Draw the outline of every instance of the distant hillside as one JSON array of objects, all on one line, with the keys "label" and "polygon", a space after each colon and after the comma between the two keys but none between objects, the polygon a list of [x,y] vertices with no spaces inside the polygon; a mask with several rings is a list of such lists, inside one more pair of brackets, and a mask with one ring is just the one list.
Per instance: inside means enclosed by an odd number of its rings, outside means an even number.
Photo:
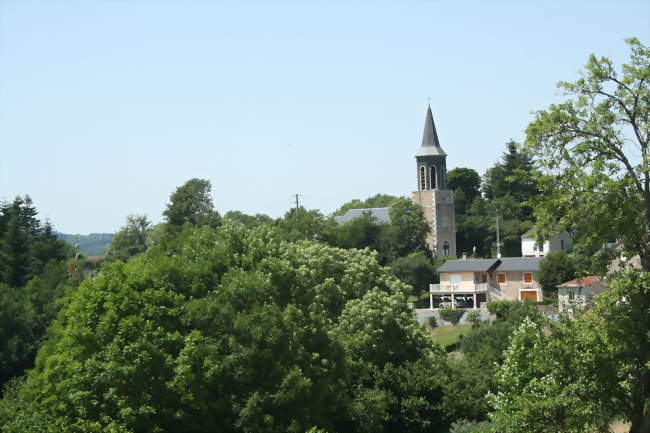
[{"label": "distant hillside", "polygon": [[74,246],[77,241],[78,236],[78,242],[80,246],[79,251],[82,254],[86,256],[100,256],[105,255],[112,239],[112,233],[92,233],[88,235],[77,235],[61,233],[57,233],[57,237]]}]

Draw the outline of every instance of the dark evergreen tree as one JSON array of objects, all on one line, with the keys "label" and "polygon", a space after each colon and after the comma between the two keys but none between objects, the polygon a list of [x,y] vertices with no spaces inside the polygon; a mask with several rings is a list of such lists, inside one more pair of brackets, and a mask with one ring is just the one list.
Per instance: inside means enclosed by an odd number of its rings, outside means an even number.
[{"label": "dark evergreen tree", "polygon": [[455,210],[457,215],[462,214],[466,214],[468,209],[476,198],[480,196],[480,187],[481,179],[478,173],[474,169],[461,167],[450,170],[447,174],[447,185],[449,189],[454,190],[454,196]]},{"label": "dark evergreen tree", "polygon": [[502,156],[501,161],[487,171],[484,177],[483,190],[486,199],[490,200],[510,196],[521,208],[522,216],[528,219],[533,212],[528,201],[538,193],[537,184],[537,177],[531,156],[527,153],[519,150],[519,144],[512,140],[506,143],[507,149]]}]

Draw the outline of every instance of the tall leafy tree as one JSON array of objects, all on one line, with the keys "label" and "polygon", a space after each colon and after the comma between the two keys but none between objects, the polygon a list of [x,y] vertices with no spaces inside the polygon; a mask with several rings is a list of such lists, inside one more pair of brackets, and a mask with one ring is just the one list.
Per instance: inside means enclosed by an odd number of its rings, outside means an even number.
[{"label": "tall leafy tree", "polygon": [[322,241],[328,238],[330,231],[334,224],[332,220],[326,217],[319,211],[314,209],[308,210],[301,206],[300,207],[291,209],[281,218],[276,221],[276,225],[280,230],[286,240],[291,241],[303,240]]},{"label": "tall leafy tree", "polygon": [[389,207],[390,224],[385,227],[384,234],[384,244],[382,254],[386,259],[387,263],[398,257],[403,257],[415,251],[427,251],[426,241],[426,237],[430,230],[429,225],[425,219],[423,210],[421,206],[402,196]]},{"label": "tall leafy tree", "polygon": [[559,284],[570,281],[576,277],[577,267],[575,260],[564,251],[553,251],[546,254],[540,263],[539,273],[537,278],[539,282],[545,290],[554,290]]},{"label": "tall leafy tree", "polygon": [[559,82],[558,86],[568,97],[566,101],[538,112],[526,131],[526,144],[546,173],[541,184],[542,194],[536,202],[538,225],[548,233],[559,225],[572,229],[580,243],[596,246],[610,239],[620,239],[628,256],[640,255],[643,270],[650,271],[650,124],[650,50],[636,38],[626,39],[631,51],[629,61],[618,70],[609,58],[592,55],[583,69],[581,78],[574,82]]},{"label": "tall leafy tree", "polygon": [[205,225],[215,227],[219,225],[221,219],[219,213],[215,211],[211,196],[211,184],[209,180],[194,178],[189,180],[173,192],[170,198],[170,202],[163,214],[168,227],[174,231],[186,224],[201,226]]},{"label": "tall leafy tree", "polygon": [[148,246],[148,237],[151,227],[151,221],[144,215],[129,215],[126,220],[126,224],[117,232],[113,236],[108,252],[108,258],[115,260],[120,260],[125,261],[132,257],[145,251]]}]

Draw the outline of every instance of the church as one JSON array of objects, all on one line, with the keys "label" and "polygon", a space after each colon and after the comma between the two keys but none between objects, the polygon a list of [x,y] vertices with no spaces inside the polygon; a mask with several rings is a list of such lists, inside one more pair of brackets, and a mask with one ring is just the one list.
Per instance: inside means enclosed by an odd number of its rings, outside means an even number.
[{"label": "church", "polygon": [[[422,206],[425,218],[431,228],[426,241],[435,258],[436,257],[448,256],[456,258],[456,233],[453,191],[447,188],[446,181],[446,154],[440,145],[430,105],[427,109],[421,146],[415,156],[416,160],[417,190],[412,193],[412,201]],[[389,219],[388,208],[369,208],[365,209],[351,209],[345,215],[334,218],[340,225],[360,216],[365,212],[369,212],[379,223],[387,223]]]},{"label": "church", "polygon": [[430,105],[428,106],[425,121],[422,143],[420,148],[416,155],[417,177],[417,190],[412,193],[412,200],[423,207],[425,218],[431,227],[427,240],[427,244],[433,253],[435,257],[447,256],[456,257],[456,237],[455,214],[453,191],[447,188],[446,181],[446,154],[440,145]]}]

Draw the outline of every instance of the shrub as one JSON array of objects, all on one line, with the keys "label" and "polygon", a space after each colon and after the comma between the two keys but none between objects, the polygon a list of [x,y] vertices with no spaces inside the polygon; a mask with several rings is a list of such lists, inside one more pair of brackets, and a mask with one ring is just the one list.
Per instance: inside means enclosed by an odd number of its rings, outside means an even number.
[{"label": "shrub", "polygon": [[462,421],[455,422],[452,426],[450,433],[491,433],[495,432],[495,428],[494,424],[486,421],[482,422],[474,422],[466,421],[460,420]]},{"label": "shrub", "polygon": [[437,320],[436,320],[435,316],[430,316],[428,319],[429,326],[432,328],[434,328],[438,326],[437,324]]},{"label": "shrub", "polygon": [[439,311],[440,315],[442,319],[455,325],[457,324],[462,316],[465,313],[465,309],[460,309],[444,308]]},{"label": "shrub", "polygon": [[468,313],[466,320],[467,322],[474,323],[478,321],[480,317],[480,312],[478,311],[472,311]]}]

